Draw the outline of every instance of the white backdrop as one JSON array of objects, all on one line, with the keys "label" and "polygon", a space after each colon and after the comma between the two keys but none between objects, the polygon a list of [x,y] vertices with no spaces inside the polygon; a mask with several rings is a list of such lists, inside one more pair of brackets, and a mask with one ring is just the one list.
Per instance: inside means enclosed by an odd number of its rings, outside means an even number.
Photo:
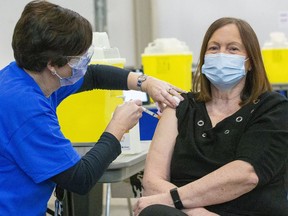
[{"label": "white backdrop", "polygon": [[285,32],[288,38],[288,25],[284,28],[279,28],[279,13],[284,11],[288,12],[288,4],[287,0],[216,0],[165,0],[152,0],[153,3],[154,37],[175,37],[186,42],[193,52],[193,57],[198,60],[202,40],[207,29],[212,22],[221,17],[228,16],[238,17],[247,21],[253,28],[258,36],[261,45],[263,45],[265,41],[269,39],[269,33],[272,31],[281,31]]},{"label": "white backdrop", "polygon": [[[0,39],[0,69],[9,64],[9,62],[14,60],[13,53],[11,45],[13,32],[15,26],[25,6],[31,0],[0,0],[0,23],[1,28]],[[80,14],[86,18],[94,25],[94,0],[53,0],[49,1],[71,9],[76,11]]]},{"label": "white backdrop", "polygon": [[[180,40],[185,41],[189,47],[193,51],[194,63],[198,60],[201,45],[204,34],[210,24],[219,17],[228,16],[232,16],[244,19],[249,22],[256,32],[262,46],[265,41],[269,39],[269,33],[273,31],[283,31],[288,37],[288,30],[287,25],[283,27],[279,27],[279,14],[284,11],[288,12],[288,5],[287,0],[197,0],[152,0],[153,22],[153,38],[170,37],[175,37]],[[134,43],[133,0],[107,0],[108,13],[108,33],[111,46],[115,46],[119,48],[122,57],[126,58],[127,62],[126,66],[134,66],[136,56]],[[24,7],[30,1],[26,0],[0,0],[0,21],[1,25],[0,44],[0,68],[4,67],[8,63],[13,60],[13,56],[11,46],[11,40],[14,27]],[[76,11],[88,19],[94,27],[94,0],[51,0],[51,2],[67,7]]]}]

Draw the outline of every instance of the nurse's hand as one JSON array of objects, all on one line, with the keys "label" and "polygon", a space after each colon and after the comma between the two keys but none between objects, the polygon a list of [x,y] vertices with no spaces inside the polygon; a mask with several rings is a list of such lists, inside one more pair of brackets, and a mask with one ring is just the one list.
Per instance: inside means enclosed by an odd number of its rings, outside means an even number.
[{"label": "nurse's hand", "polygon": [[121,105],[117,106],[117,107],[113,114],[112,118],[107,127],[105,131],[110,133],[112,134],[120,141],[123,136],[125,132],[129,130],[137,124],[142,115],[143,110],[141,106],[142,104],[141,100],[132,100],[127,102],[126,102]]},{"label": "nurse's hand", "polygon": [[183,90],[164,81],[155,78],[150,76],[148,76],[146,81],[142,83],[142,90],[149,94],[149,96],[154,100],[152,101],[157,102],[158,106],[159,107],[161,112],[165,107],[166,105],[172,108],[176,108],[178,106],[179,102],[183,100],[184,98],[179,94],[187,92]]}]

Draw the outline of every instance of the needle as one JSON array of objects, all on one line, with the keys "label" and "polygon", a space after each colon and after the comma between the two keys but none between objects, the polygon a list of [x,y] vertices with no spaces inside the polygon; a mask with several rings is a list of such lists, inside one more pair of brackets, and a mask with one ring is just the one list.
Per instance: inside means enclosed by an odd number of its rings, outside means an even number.
[{"label": "needle", "polygon": [[157,114],[153,112],[142,106],[143,111],[151,116],[156,117],[154,118],[160,119],[160,116]]}]

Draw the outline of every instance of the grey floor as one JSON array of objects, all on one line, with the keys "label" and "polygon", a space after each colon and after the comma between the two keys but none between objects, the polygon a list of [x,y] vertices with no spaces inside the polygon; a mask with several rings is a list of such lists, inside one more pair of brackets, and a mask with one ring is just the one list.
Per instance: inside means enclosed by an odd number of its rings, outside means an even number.
[{"label": "grey floor", "polygon": [[[125,216],[132,216],[131,213],[131,211],[129,211],[129,206],[127,198],[111,198],[110,203],[110,212],[109,216],[120,216],[118,215]],[[103,191],[103,205],[102,216],[106,216],[106,195],[105,197],[106,191],[104,186]],[[54,203],[55,199],[53,193],[48,204],[49,208],[54,210]],[[136,203],[137,199],[138,198],[132,198],[130,199],[133,209],[133,205]],[[46,214],[46,216],[51,216],[48,214]]]}]

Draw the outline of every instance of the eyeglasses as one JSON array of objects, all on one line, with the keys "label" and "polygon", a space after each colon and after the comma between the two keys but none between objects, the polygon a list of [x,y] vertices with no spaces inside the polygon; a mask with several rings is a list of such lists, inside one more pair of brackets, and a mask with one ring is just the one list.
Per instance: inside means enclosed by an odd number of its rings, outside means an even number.
[{"label": "eyeglasses", "polygon": [[78,69],[85,68],[89,63],[93,55],[94,51],[94,47],[92,44],[87,51],[86,53],[81,56],[66,56],[68,61],[68,63],[67,63],[71,68]]}]

